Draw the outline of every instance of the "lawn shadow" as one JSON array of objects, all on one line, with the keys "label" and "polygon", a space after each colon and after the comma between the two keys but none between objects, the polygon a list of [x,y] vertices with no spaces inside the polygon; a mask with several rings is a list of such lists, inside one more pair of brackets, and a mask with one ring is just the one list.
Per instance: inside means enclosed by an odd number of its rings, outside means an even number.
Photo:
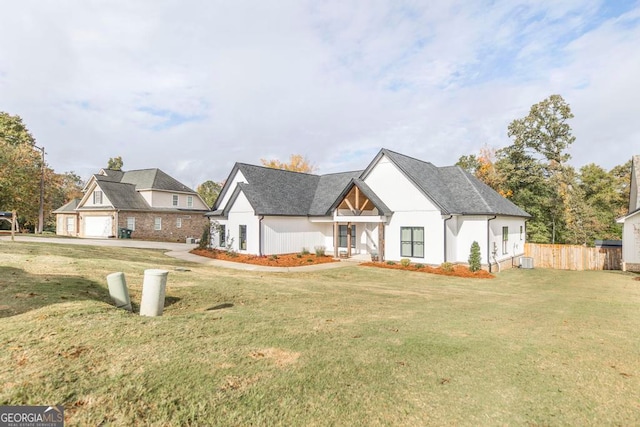
[{"label": "lawn shadow", "polygon": [[182,299],[178,297],[169,296],[165,296],[164,307],[167,307],[172,305],[180,301]]},{"label": "lawn shadow", "polygon": [[230,303],[223,303],[221,304],[207,308],[206,311],[211,311],[218,310],[226,308],[230,308],[234,306],[234,304]]},{"label": "lawn shadow", "polygon": [[22,269],[4,266],[0,266],[0,318],[13,316],[53,304],[63,302],[89,300],[112,303],[107,288],[94,281],[78,276],[69,276],[48,274],[40,275],[31,274]]}]

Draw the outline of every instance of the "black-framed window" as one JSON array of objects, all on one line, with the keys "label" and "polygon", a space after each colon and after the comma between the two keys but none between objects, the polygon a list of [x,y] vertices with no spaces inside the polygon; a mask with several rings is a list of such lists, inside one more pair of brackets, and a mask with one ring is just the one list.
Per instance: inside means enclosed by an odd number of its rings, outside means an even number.
[{"label": "black-framed window", "polygon": [[424,227],[401,227],[401,256],[403,257],[424,258]]},{"label": "black-framed window", "polygon": [[523,240],[523,236],[524,232],[523,230],[523,226],[520,226],[520,240]]},{"label": "black-framed window", "polygon": [[219,245],[221,247],[225,247],[226,243],[226,225],[218,225]]},{"label": "black-framed window", "polygon": [[508,246],[509,230],[507,226],[503,226],[505,227],[502,227],[502,253],[503,255],[508,253]]},{"label": "black-framed window", "polygon": [[246,250],[247,248],[247,226],[245,225],[240,225],[239,228],[239,249],[242,250]]},{"label": "black-framed window", "polygon": [[[339,225],[339,232],[338,247],[347,247],[348,243],[348,225]],[[354,248],[356,247],[356,226],[351,224],[351,247]]]}]

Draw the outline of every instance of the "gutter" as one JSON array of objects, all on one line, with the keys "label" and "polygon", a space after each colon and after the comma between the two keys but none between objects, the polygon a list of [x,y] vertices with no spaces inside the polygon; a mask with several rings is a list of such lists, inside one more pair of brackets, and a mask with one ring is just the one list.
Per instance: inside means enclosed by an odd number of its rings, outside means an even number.
[{"label": "gutter", "polygon": [[447,221],[448,221],[454,217],[451,214],[448,218],[444,219],[443,224],[444,240],[443,238],[444,254],[444,259],[443,257],[445,264],[447,261]]},{"label": "gutter", "polygon": [[258,229],[259,239],[259,256],[263,256],[263,252],[262,247],[263,247],[262,236],[263,235],[262,230],[262,222],[264,218],[264,214],[259,217],[259,225]]},{"label": "gutter", "polygon": [[497,219],[497,215],[492,216],[494,217],[488,219],[487,222],[487,256],[489,272],[491,273],[492,271],[491,261],[490,254],[490,221]]}]

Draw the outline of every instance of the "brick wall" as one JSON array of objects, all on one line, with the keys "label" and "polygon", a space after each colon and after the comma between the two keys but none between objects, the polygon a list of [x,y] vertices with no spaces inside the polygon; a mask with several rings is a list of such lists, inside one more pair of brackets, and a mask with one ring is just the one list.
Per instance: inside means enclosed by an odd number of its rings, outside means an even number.
[{"label": "brick wall", "polygon": [[[169,212],[165,213],[144,212],[120,211],[118,215],[118,228],[127,228],[127,218],[131,217],[135,218],[135,229],[131,236],[133,239],[163,241],[180,242],[184,243],[187,238],[195,238],[199,239],[202,235],[203,229],[209,225],[209,221],[204,215],[202,211]],[[155,218],[161,218],[161,230],[155,230]],[[181,218],[181,228],[177,227],[177,218]]]},{"label": "brick wall", "polygon": [[623,263],[623,268],[622,266],[623,271],[635,272],[640,273],[640,264],[638,263]]}]

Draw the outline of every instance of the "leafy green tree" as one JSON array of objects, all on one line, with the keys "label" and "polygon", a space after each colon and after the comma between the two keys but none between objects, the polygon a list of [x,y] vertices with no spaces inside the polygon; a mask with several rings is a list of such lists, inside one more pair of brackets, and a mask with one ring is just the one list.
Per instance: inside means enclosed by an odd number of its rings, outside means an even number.
[{"label": "leafy green tree", "polygon": [[14,145],[0,138],[0,209],[9,211],[16,210],[19,214],[19,223],[34,227],[38,221],[41,167],[41,155],[29,145],[25,144]]},{"label": "leafy green tree", "polygon": [[[44,173],[44,180],[45,196],[49,196],[48,188],[51,187],[53,171],[44,165],[41,152],[34,147],[35,140],[24,124],[19,116],[0,112],[0,210],[17,210],[20,224],[35,228],[38,221],[38,215],[40,200],[40,180]],[[44,213],[51,209],[50,199],[44,198]]]},{"label": "leafy green tree", "polygon": [[573,115],[569,106],[560,95],[551,95],[550,97],[532,106],[527,116],[512,121],[508,128],[508,134],[513,140],[513,144],[498,151],[496,165],[497,171],[503,178],[505,187],[504,194],[508,194],[516,204],[530,213],[533,217],[529,224],[528,230],[531,241],[541,243],[563,241],[563,234],[566,230],[569,208],[574,201],[571,197],[575,183],[574,174],[564,164],[571,158],[567,151],[575,139],[567,122]]},{"label": "leafy green tree", "polygon": [[470,155],[465,155],[461,156],[456,164],[458,166],[470,173],[475,175],[477,170],[480,168],[480,163],[475,153]]},{"label": "leafy green tree", "polygon": [[276,159],[266,160],[268,159],[261,159],[261,162],[265,167],[305,173],[312,173],[317,170],[317,167],[312,164],[305,156],[298,154],[292,154],[290,158],[288,163],[281,162]]},{"label": "leafy green tree", "polygon": [[123,161],[121,156],[116,156],[118,157],[110,158],[108,162],[107,169],[116,170],[121,171],[123,166]]},{"label": "leafy green tree", "polygon": [[54,174],[54,184],[51,191],[52,195],[52,204],[54,209],[57,209],[75,198],[82,198],[83,181],[82,178],[73,172],[66,172],[62,174]]},{"label": "leafy green tree", "polygon": [[17,146],[23,144],[32,146],[36,143],[35,139],[28,130],[22,121],[21,117],[17,115],[11,115],[5,112],[0,112],[0,139],[4,140],[8,145]]},{"label": "leafy green tree", "polygon": [[209,207],[212,207],[216,200],[224,184],[209,180],[204,182],[197,187],[197,192],[204,200]]}]

